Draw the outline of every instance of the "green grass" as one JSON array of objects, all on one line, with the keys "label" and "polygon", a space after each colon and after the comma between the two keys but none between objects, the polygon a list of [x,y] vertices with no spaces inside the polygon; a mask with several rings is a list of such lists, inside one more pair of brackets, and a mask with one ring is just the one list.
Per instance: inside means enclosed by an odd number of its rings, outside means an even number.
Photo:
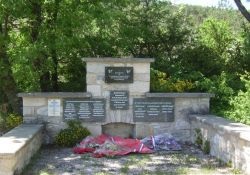
[{"label": "green grass", "polygon": [[121,173],[127,174],[129,172],[130,166],[135,165],[140,166],[138,167],[143,166],[150,160],[150,156],[145,154],[145,155],[136,154],[132,154],[130,155],[129,155],[128,159],[122,168],[120,169]]},{"label": "green grass", "polygon": [[129,166],[127,165],[125,165],[125,166],[120,169],[120,170],[122,173],[127,174],[129,170]]},{"label": "green grass", "polygon": [[187,174],[188,174],[189,170],[187,167],[181,167],[177,169],[176,172],[178,174],[184,174],[182,175]]},{"label": "green grass", "polygon": [[41,156],[41,150],[40,150],[35,154],[33,155],[31,159],[29,164],[27,166],[26,165],[22,171],[21,175],[25,175],[29,173],[26,173],[32,168],[39,159]]},{"label": "green grass", "polygon": [[41,170],[39,173],[39,175],[54,175],[50,173],[49,174],[48,170]]},{"label": "green grass", "polygon": [[95,173],[95,175],[109,175],[109,173],[103,172],[97,172],[99,173]]},{"label": "green grass", "polygon": [[234,174],[242,174],[242,172],[238,169],[233,169],[232,172]]}]

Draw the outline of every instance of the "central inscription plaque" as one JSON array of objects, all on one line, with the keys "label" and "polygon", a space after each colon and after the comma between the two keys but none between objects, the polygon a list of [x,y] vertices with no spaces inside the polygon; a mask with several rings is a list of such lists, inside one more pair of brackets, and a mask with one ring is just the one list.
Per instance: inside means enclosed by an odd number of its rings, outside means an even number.
[{"label": "central inscription plaque", "polygon": [[106,116],[106,107],[105,99],[64,99],[63,112],[63,116],[65,120],[78,119],[88,122],[95,122],[104,121]]},{"label": "central inscription plaque", "polygon": [[129,92],[127,91],[111,91],[110,94],[110,106],[111,110],[128,110],[129,106]]},{"label": "central inscription plaque", "polygon": [[174,121],[174,99],[170,98],[134,98],[133,103],[133,117],[135,122],[170,122]]},{"label": "central inscription plaque", "polygon": [[133,83],[133,67],[105,67],[105,82],[108,83]]}]

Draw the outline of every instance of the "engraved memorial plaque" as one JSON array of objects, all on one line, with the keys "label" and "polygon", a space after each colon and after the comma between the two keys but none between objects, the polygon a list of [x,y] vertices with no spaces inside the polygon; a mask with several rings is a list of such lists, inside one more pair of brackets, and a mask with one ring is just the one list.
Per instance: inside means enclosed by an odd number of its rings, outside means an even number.
[{"label": "engraved memorial plaque", "polygon": [[61,100],[59,99],[49,99],[48,102],[48,116],[60,116],[61,110],[61,106],[60,108],[61,104]]},{"label": "engraved memorial plaque", "polygon": [[134,98],[133,101],[133,116],[134,122],[173,122],[174,120],[174,99],[172,98]]},{"label": "engraved memorial plaque", "polygon": [[110,94],[110,109],[113,110],[128,110],[129,108],[129,92],[127,91],[111,91]]},{"label": "engraved memorial plaque", "polygon": [[83,121],[90,122],[95,122],[104,121],[106,116],[106,103],[105,99],[65,99],[64,102],[64,106],[63,115],[65,120],[75,119],[79,119]]},{"label": "engraved memorial plaque", "polygon": [[105,82],[108,83],[133,83],[133,67],[105,67]]}]

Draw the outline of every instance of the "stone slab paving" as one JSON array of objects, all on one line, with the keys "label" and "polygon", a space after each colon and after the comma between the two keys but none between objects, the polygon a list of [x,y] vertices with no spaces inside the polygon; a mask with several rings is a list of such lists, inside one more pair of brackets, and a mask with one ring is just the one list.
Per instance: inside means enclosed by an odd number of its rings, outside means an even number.
[{"label": "stone slab paving", "polygon": [[183,150],[178,152],[159,152],[152,154],[132,154],[123,157],[93,158],[90,154],[78,155],[72,153],[71,149],[67,148],[43,147],[39,153],[34,157],[30,164],[24,169],[23,175],[92,175],[121,174],[129,174],[133,175],[142,174],[154,174],[158,175],[169,174],[195,174],[200,175],[204,174],[219,175],[240,174],[240,171],[234,170],[220,161],[208,155],[204,155],[199,149],[192,145],[183,145]]}]

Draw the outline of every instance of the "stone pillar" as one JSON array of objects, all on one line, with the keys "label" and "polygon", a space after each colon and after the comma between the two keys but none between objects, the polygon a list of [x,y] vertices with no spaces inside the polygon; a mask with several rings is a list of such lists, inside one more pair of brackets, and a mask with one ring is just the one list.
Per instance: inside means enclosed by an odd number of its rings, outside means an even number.
[{"label": "stone pillar", "polygon": [[[145,93],[150,92],[150,63],[155,60],[151,58],[83,58],[83,61],[85,61],[87,66],[87,92],[91,93],[93,97],[100,98],[106,98],[106,121],[101,124],[114,123],[127,123],[134,124],[133,119],[133,113],[132,108],[133,98],[138,97],[145,97]],[[134,72],[133,75],[133,83],[105,83],[105,67],[132,67]],[[110,90],[123,90],[129,92],[129,110],[110,110]]]}]

